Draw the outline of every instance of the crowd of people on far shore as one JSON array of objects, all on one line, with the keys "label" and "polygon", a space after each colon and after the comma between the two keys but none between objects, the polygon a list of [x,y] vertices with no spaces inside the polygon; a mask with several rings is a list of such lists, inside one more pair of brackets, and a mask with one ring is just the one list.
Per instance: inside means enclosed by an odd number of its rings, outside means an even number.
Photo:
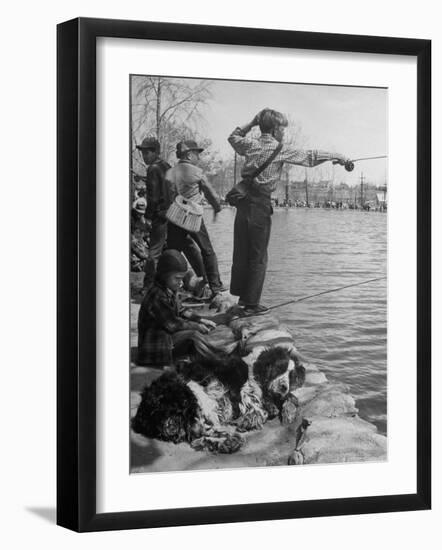
[{"label": "crowd of people on far shore", "polygon": [[275,197],[272,201],[274,207],[291,208],[319,208],[345,210],[359,210],[370,211],[385,212],[387,208],[385,200],[377,204],[372,201],[367,201],[362,204],[349,200],[336,200],[314,201],[309,201],[298,199],[294,200],[288,199],[281,200]]},{"label": "crowd of people on far shore", "polygon": [[[215,327],[214,323],[183,307],[180,300],[180,290],[189,278],[189,272],[194,273],[199,283],[193,287],[195,295],[210,300],[227,291],[220,277],[217,256],[203,218],[203,200],[212,206],[215,217],[221,208],[221,200],[198,165],[202,148],[193,140],[183,140],[176,145],[177,162],[172,168],[161,156],[160,142],[154,137],[146,137],[137,147],[146,166],[146,175],[133,174],[134,181],[145,183],[133,203],[131,219],[132,249],[131,266],[133,271],[144,271],[143,295],[138,318],[138,364],[160,366],[172,365],[177,356],[196,350],[207,350],[203,336]],[[225,197],[236,209],[233,231],[232,264],[229,291],[247,316],[268,311],[260,301],[267,269],[272,212],[275,205],[272,198],[285,163],[310,167],[329,161],[343,166],[349,159],[342,154],[315,149],[301,150],[284,142],[284,131],[288,124],[287,118],[280,112],[266,108],[261,111],[249,122],[234,129],[228,137],[228,141],[236,153],[245,158],[241,173],[242,179]],[[260,133],[255,137],[250,131],[259,126]]]}]

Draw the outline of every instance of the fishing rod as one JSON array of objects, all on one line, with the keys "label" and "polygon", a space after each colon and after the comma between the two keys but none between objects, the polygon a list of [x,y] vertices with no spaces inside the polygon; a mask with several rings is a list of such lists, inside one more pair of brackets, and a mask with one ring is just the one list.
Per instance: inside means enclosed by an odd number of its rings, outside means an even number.
[{"label": "fishing rod", "polygon": [[303,297],[289,300],[269,307],[264,312],[247,314],[240,316],[238,315],[229,320],[233,321],[240,318],[245,318],[260,315],[264,315],[270,311],[287,305],[300,302],[322,295],[339,291],[349,288],[358,286],[385,279],[388,277],[383,276],[381,277],[374,278],[356,283],[354,283],[336,288],[327,290],[317,293]]},{"label": "fishing rod", "polygon": [[388,156],[386,155],[382,155],[380,156],[366,157],[354,159],[351,159],[351,162],[359,161],[364,160],[371,160],[375,159],[388,158]]},{"label": "fishing rod", "polygon": [[[353,171],[354,167],[354,162],[366,160],[372,160],[377,159],[388,158],[388,156],[386,155],[381,155],[379,156],[365,157],[354,159],[348,160],[344,163],[344,167],[348,172]],[[339,162],[337,161],[333,161],[333,164],[339,164]]]},{"label": "fishing rod", "polygon": [[303,297],[294,299],[271,306],[266,309],[269,311],[281,307],[294,303],[296,303],[322,295],[339,291],[345,289],[362,285],[381,280],[386,279],[386,276],[371,279],[356,283],[351,284],[336,288],[327,290],[317,293]]}]

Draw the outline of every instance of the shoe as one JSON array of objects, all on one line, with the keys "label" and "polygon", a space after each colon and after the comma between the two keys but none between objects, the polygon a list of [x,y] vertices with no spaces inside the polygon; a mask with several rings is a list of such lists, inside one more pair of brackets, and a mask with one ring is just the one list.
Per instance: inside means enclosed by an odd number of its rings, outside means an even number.
[{"label": "shoe", "polygon": [[256,304],[258,305],[246,305],[244,311],[247,315],[250,315],[264,313],[268,311],[268,308],[260,304]]},{"label": "shoe", "polygon": [[162,367],[163,372],[167,372],[171,373],[176,372],[177,369],[176,368],[174,365],[166,365]]},{"label": "shoe", "polygon": [[227,291],[227,289],[224,285],[220,285],[222,286],[214,288],[211,289],[212,293],[214,296],[222,293]]},{"label": "shoe", "polygon": [[202,277],[196,284],[195,287],[193,291],[194,295],[198,298],[204,297],[205,292],[208,285],[207,284]]},{"label": "shoe", "polygon": [[238,306],[242,307],[246,307],[246,303],[243,300],[239,299],[237,303]]}]

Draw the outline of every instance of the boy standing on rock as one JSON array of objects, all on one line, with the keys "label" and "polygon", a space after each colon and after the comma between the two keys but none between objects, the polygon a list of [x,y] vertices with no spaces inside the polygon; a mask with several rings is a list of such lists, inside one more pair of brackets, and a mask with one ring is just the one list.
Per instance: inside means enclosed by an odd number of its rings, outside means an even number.
[{"label": "boy standing on rock", "polygon": [[[313,167],[328,160],[344,165],[347,158],[340,154],[316,150],[300,150],[288,145],[283,146],[267,167],[255,177],[245,199],[238,204],[234,225],[234,244],[230,290],[231,294],[239,297],[239,304],[245,306],[247,313],[259,313],[267,310],[260,302],[268,260],[268,245],[270,237],[272,208],[270,195],[275,191],[284,163]],[[288,123],[287,118],[280,112],[266,108],[259,112],[252,121],[234,130],[228,138],[229,143],[238,154],[245,157],[245,163],[242,172],[243,179],[258,170],[272,154],[283,140],[284,130]],[[258,125],[262,134],[256,138],[247,136],[251,129]]]},{"label": "boy standing on rock", "polygon": [[[160,143],[155,137],[147,137],[137,147],[141,152],[146,167],[146,177],[135,175],[135,181],[143,180],[146,184],[146,197],[147,203],[145,216],[151,223],[149,242],[149,254],[145,266],[145,275],[142,292],[145,293],[154,280],[156,268],[159,258],[166,244],[167,234],[167,225],[166,213],[174,197],[175,189],[165,178],[166,172],[170,169],[170,165],[160,157]],[[188,238],[183,244],[182,249],[195,272],[202,262],[200,251],[192,239]]]},{"label": "boy standing on rock", "polygon": [[[214,209],[216,214],[221,210],[219,198],[213,190],[201,169],[197,166],[199,155],[203,150],[192,140],[187,140],[178,143],[176,153],[179,160],[177,164],[167,172],[166,177],[172,184],[179,195],[190,201],[201,204],[204,195]],[[167,244],[168,248],[183,251],[189,235],[199,248],[203,259],[200,265],[191,265],[198,276],[207,278],[213,296],[225,290],[221,281],[218,266],[218,261],[203,219],[198,232],[189,232],[169,221]]]},{"label": "boy standing on rock", "polygon": [[167,229],[167,222],[165,214],[172,200],[170,188],[165,179],[165,174],[170,167],[168,163],[160,158],[160,143],[155,137],[148,137],[142,140],[141,145],[137,145],[137,149],[141,151],[144,163],[146,164],[146,177],[135,175],[135,181],[142,180],[146,183],[146,194],[147,204],[145,217],[151,221],[149,256],[146,262],[146,274],[143,285],[145,291],[152,283],[154,279],[156,265],[161,254],[166,241]]}]

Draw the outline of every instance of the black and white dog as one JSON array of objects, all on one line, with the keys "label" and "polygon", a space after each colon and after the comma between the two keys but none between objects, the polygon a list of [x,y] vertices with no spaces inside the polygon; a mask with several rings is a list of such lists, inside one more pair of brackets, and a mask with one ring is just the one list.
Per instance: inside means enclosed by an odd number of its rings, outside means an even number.
[{"label": "black and white dog", "polygon": [[252,357],[253,363],[251,368],[239,357],[229,356],[219,360],[198,359],[191,364],[184,364],[176,372],[165,372],[149,386],[144,388],[136,414],[132,421],[133,430],[148,437],[176,443],[186,441],[195,449],[206,449],[214,452],[229,453],[237,451],[243,443],[242,432],[261,428],[266,421],[278,416],[283,423],[291,423],[296,419],[297,399],[291,392],[304,383],[305,370],[295,353],[281,347],[273,347],[259,352],[258,358]]}]

